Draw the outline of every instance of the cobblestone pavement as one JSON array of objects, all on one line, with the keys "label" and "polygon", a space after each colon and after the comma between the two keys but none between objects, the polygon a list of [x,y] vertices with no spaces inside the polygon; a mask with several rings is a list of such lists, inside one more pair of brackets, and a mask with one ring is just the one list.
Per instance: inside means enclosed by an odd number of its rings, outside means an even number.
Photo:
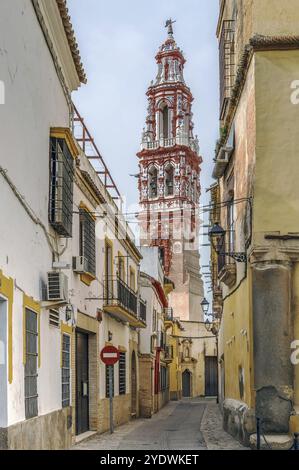
[{"label": "cobblestone pavement", "polygon": [[193,399],[176,402],[171,402],[150,419],[140,419],[134,420],[127,424],[117,428],[112,436],[108,433],[96,436],[73,447],[73,449],[88,450],[213,450],[239,450],[244,448],[230,436],[222,430],[220,410],[215,402],[198,399]]}]

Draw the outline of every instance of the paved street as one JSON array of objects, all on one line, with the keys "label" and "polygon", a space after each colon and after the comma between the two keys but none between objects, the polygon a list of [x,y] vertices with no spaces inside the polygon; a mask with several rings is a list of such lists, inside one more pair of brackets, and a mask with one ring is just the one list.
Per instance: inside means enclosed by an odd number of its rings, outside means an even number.
[{"label": "paved street", "polygon": [[197,399],[179,401],[177,402],[171,402],[151,419],[142,419],[131,422],[118,428],[112,436],[108,433],[96,436],[75,446],[74,449],[91,450],[178,450],[219,450],[223,449],[230,450],[245,450],[242,446],[222,430],[221,421],[221,416],[218,407],[215,402]]}]

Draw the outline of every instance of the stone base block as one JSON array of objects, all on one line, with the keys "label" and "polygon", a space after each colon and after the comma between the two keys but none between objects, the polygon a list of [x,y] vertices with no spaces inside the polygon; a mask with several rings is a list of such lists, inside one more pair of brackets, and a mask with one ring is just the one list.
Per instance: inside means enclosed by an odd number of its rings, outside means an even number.
[{"label": "stone base block", "polygon": [[72,424],[72,413],[71,408],[65,408],[42,416],[38,416],[33,418],[13,425],[7,428],[0,429],[0,449],[23,450],[61,450],[71,448],[72,440],[72,434],[71,430]]},{"label": "stone base block", "polygon": [[246,403],[231,399],[226,399],[223,403],[223,424],[224,430],[230,434],[241,443],[248,448],[250,441],[250,435],[255,432],[255,414],[254,410],[250,409]]},{"label": "stone base block", "polygon": [[[294,441],[292,437],[288,435],[265,435],[265,437],[261,436],[261,450],[289,450],[292,446]],[[255,450],[257,449],[257,435],[253,433],[250,437],[250,447]]]}]

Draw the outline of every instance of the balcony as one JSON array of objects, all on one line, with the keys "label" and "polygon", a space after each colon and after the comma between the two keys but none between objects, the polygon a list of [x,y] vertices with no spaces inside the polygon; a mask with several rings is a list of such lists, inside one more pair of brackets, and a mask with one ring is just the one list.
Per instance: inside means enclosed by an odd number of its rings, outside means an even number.
[{"label": "balcony", "polygon": [[198,141],[199,140],[190,138],[187,136],[178,136],[174,138],[163,139],[165,138],[155,141],[143,141],[141,145],[141,149],[144,150],[155,150],[159,148],[168,148],[173,147],[176,145],[187,146],[191,148],[194,152],[198,153],[199,151],[199,146]]},{"label": "balcony", "polygon": [[222,282],[227,286],[231,288],[236,284],[237,277],[236,264],[237,263],[229,263],[231,264],[225,263],[219,272],[218,276],[221,283]]},{"label": "balcony", "polygon": [[[138,303],[138,296],[123,280],[118,277],[110,277],[104,280],[103,295],[104,302],[103,309],[105,312],[118,319],[124,322],[128,322],[131,326],[145,328],[145,319],[142,318],[139,312]],[[146,314],[146,306],[144,312],[144,302],[139,298],[139,304],[142,309],[143,318]]]},{"label": "balcony", "polygon": [[173,321],[174,318],[173,313],[173,309],[171,308],[164,308],[164,316],[166,321]]}]

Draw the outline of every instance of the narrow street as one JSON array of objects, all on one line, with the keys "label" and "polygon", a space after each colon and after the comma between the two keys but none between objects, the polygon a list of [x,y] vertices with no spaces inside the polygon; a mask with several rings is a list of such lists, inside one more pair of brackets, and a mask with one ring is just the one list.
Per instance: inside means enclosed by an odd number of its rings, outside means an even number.
[{"label": "narrow street", "polygon": [[245,450],[245,448],[222,430],[221,417],[218,407],[214,401],[207,401],[199,398],[175,402],[171,402],[164,408],[150,419],[138,419],[116,429],[112,437],[108,432],[102,435],[98,435],[73,447],[74,450],[171,450]]}]

